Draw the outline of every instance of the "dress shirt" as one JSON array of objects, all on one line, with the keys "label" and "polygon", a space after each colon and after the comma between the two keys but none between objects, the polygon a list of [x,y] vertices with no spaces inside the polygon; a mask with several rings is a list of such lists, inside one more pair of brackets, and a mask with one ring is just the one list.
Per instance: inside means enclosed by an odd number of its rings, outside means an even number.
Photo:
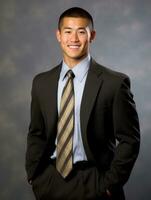
[{"label": "dress shirt", "polygon": [[[62,96],[63,89],[66,83],[67,79],[66,75],[67,71],[71,69],[73,72],[75,76],[73,80],[74,85],[75,103],[75,110],[74,114],[75,120],[74,128],[73,143],[73,163],[75,163],[78,161],[88,160],[87,159],[84,149],[81,133],[80,114],[80,110],[83,93],[84,88],[90,64],[90,55],[89,55],[79,63],[72,68],[72,69],[68,67],[64,61],[63,62],[59,80],[58,85],[58,116],[60,112],[61,95]],[[51,158],[56,158],[56,149],[55,151]],[[56,140],[56,145],[57,143],[57,138]]]}]

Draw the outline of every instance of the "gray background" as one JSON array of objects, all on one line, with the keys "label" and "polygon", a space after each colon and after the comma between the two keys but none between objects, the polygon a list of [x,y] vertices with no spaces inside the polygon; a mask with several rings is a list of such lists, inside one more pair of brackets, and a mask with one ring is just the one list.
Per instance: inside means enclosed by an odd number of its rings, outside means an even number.
[{"label": "gray background", "polygon": [[150,173],[151,163],[150,149],[151,143],[151,89],[151,77],[151,4],[151,0],[54,0],[0,0],[0,200],[33,200],[34,198],[30,187],[26,181],[26,174],[24,168],[24,164],[26,144],[26,139],[29,121],[30,93],[32,80],[36,73],[48,70],[61,61],[61,53],[55,37],[55,32],[57,25],[58,16],[66,9],[73,6],[81,6],[91,12],[94,18],[97,37],[91,48],[91,54],[97,61],[111,68],[128,74],[131,78],[132,86],[132,90],[134,94],[141,125],[142,138],[140,154],[130,179],[125,188],[127,195],[127,200],[151,200],[151,171]]}]

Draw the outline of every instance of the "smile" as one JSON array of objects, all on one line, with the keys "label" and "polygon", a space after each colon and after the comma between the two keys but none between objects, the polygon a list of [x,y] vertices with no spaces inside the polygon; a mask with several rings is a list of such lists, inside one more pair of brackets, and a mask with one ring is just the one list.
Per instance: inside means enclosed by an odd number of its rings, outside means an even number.
[{"label": "smile", "polygon": [[69,48],[73,49],[77,49],[81,46],[79,45],[68,45]]}]

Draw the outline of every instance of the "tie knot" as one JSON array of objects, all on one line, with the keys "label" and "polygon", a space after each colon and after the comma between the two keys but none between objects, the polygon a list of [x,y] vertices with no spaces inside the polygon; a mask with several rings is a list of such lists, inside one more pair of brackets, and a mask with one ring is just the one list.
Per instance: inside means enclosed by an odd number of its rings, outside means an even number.
[{"label": "tie knot", "polygon": [[69,71],[65,74],[69,77],[67,78],[72,78],[72,80],[75,76],[72,70],[67,70]]}]

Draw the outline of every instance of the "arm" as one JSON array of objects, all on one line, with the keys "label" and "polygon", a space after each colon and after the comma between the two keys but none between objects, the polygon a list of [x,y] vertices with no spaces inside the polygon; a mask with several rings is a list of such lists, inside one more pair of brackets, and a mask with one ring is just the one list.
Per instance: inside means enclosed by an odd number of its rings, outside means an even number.
[{"label": "arm", "polygon": [[107,189],[112,193],[116,192],[116,189],[118,189],[118,187],[122,187],[125,184],[129,177],[134,164],[139,152],[140,138],[139,124],[138,117],[133,99],[133,96],[130,91],[130,82],[129,78],[125,78],[122,82],[117,92],[116,93],[114,100],[113,109],[113,117],[114,131],[115,137],[118,141],[118,144],[115,150],[115,153],[114,158],[111,164],[110,170],[106,172],[104,179],[104,182]]},{"label": "arm", "polygon": [[38,85],[37,83],[38,81],[36,77],[33,82],[32,88],[32,92],[31,111],[31,120],[30,124],[29,129],[27,140],[27,144],[26,161],[26,168],[28,179],[29,182],[34,176],[39,163],[41,157],[45,148],[46,140],[45,133],[45,129],[43,117],[41,111],[39,102],[37,94],[37,91]]}]

